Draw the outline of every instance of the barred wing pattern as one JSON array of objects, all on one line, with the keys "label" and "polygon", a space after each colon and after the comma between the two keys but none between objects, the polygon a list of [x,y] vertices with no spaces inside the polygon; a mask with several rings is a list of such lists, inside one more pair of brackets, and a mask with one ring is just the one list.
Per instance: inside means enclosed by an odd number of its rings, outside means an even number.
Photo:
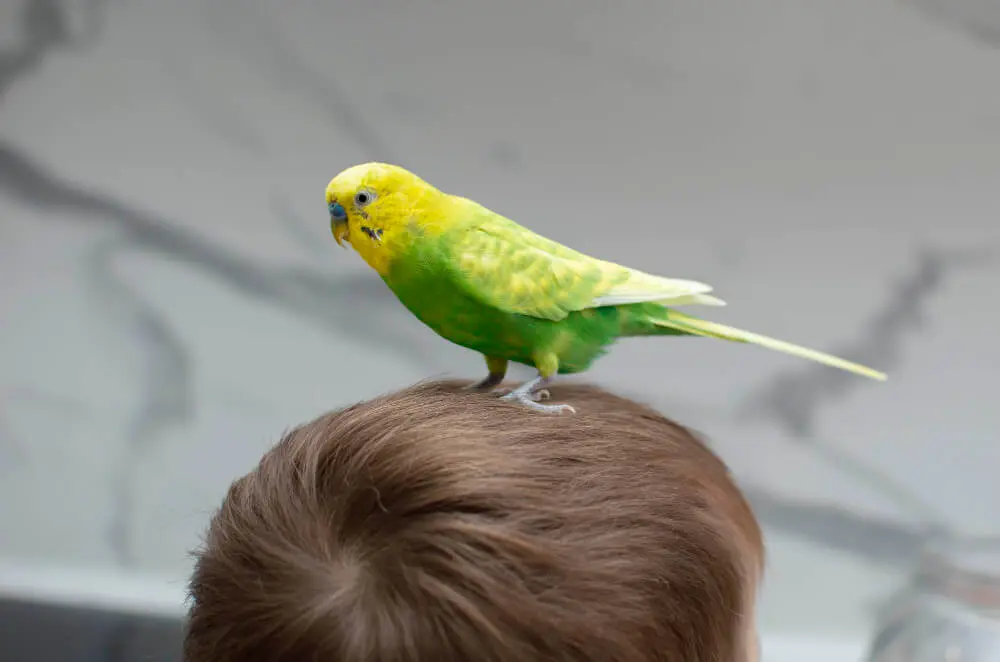
[{"label": "barred wing pattern", "polygon": [[474,223],[464,225],[447,241],[450,266],[457,281],[463,285],[469,294],[483,303],[503,311],[557,321],[565,318],[569,313],[595,307],[642,302],[658,302],[664,304],[702,303],[708,305],[722,305],[721,301],[707,295],[713,288],[700,282],[659,277],[588,256],[539,235],[482,207],[481,217]]}]

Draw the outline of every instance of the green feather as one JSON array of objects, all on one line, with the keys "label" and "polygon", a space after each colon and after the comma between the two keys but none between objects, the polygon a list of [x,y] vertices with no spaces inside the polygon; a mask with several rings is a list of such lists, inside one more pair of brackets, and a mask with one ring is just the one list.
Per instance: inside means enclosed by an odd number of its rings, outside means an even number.
[{"label": "green feather", "polygon": [[[469,220],[437,236],[416,236],[407,249],[396,256],[385,281],[402,303],[420,320],[449,341],[484,354],[534,366],[541,355],[555,355],[558,374],[583,372],[620,337],[650,335],[688,335],[692,333],[656,324],[667,310],[660,304],[647,302],[595,307],[595,299],[628,280],[632,270],[596,260],[533,233],[470,202]],[[674,284],[690,282],[662,280],[667,286],[655,296],[680,296],[690,293],[689,288]]]}]

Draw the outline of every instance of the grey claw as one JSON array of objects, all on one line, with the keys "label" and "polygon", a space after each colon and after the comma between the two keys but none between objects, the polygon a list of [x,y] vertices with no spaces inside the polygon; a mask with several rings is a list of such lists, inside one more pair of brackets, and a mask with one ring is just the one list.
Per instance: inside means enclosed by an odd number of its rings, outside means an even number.
[{"label": "grey claw", "polygon": [[560,414],[564,412],[575,413],[577,412],[572,406],[565,404],[546,405],[533,401],[522,401],[522,404],[530,408],[543,413]]},{"label": "grey claw", "polygon": [[550,399],[551,395],[548,389],[543,389],[527,394],[514,393],[514,390],[510,389],[498,389],[492,392],[495,393],[504,393],[501,399],[520,401],[518,400],[528,400],[534,402]]},{"label": "grey claw", "polygon": [[567,411],[574,414],[576,411],[572,406],[565,404],[544,405],[538,402],[538,394],[524,395],[511,393],[501,398],[501,399],[517,403],[537,411],[547,413],[560,413]]}]

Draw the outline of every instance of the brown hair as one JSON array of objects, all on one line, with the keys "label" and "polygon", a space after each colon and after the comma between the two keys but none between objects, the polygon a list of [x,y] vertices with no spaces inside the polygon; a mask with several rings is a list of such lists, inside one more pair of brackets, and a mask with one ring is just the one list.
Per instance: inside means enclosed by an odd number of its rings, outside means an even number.
[{"label": "brown hair", "polygon": [[236,480],[211,524],[190,585],[191,603],[184,653],[187,662],[655,662],[727,662],[752,658],[746,628],[752,628],[752,603],[764,556],[760,528],[723,463],[689,431],[644,406],[589,386],[559,385],[552,396],[576,406],[577,414],[547,415],[445,382],[427,383],[327,414],[288,433],[248,475]]}]

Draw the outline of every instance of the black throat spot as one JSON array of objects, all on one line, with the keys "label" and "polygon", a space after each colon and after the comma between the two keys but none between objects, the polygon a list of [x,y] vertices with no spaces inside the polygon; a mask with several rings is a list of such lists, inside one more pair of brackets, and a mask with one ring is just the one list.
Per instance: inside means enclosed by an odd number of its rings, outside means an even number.
[{"label": "black throat spot", "polygon": [[380,241],[382,237],[383,231],[382,229],[373,229],[367,226],[361,226],[360,229],[365,234],[371,239],[376,241]]}]

